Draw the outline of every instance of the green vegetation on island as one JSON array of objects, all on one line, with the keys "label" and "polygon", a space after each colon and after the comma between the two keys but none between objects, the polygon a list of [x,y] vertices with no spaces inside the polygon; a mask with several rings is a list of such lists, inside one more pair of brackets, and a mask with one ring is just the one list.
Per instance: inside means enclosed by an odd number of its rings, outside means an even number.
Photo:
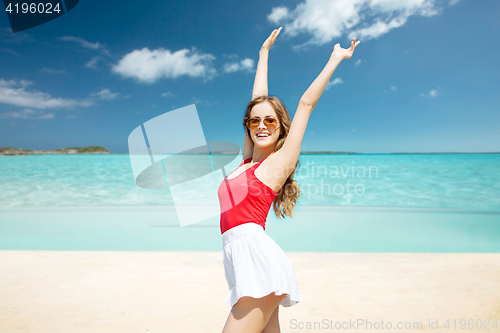
[{"label": "green vegetation on island", "polygon": [[10,147],[0,147],[0,155],[7,156],[30,155],[46,155],[69,154],[110,154],[109,150],[99,146],[90,146],[86,147],[78,147],[66,148],[54,150],[33,150],[25,149]]}]

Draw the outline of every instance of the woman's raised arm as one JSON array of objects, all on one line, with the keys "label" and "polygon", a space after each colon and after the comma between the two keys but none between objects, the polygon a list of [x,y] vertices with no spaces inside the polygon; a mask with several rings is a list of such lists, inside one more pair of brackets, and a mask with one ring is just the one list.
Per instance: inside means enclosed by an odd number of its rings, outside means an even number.
[{"label": "woman's raised arm", "polygon": [[361,41],[357,41],[354,37],[351,43],[351,47],[347,49],[341,49],[339,42],[335,45],[329,61],[323,70],[303,95],[301,98],[300,103],[306,105],[310,107],[312,111],[324,90],[332,75],[339,63],[344,59],[349,59],[352,55],[355,48]]},{"label": "woman's raised arm", "polygon": [[328,62],[323,70],[306,91],[301,98],[287,137],[281,149],[276,154],[280,155],[279,160],[281,165],[290,168],[295,167],[300,154],[301,144],[307,125],[308,120],[310,116],[332,75],[336,68],[343,59],[349,59],[352,55],[355,48],[360,42],[356,42],[356,38],[354,38],[349,49],[342,49],[339,43],[336,44]]},{"label": "woman's raised arm", "polygon": [[[274,43],[282,28],[281,26],[279,29],[275,29],[263,44],[260,50],[259,55],[259,60],[258,64],[254,83],[252,96],[252,100],[260,96],[268,96],[268,84],[267,80],[268,62],[268,55],[270,47]],[[244,147],[243,152],[243,160],[253,156],[253,143],[245,131]]]},{"label": "woman's raised arm", "polygon": [[252,96],[252,100],[260,96],[268,96],[268,82],[267,78],[268,66],[268,56],[270,47],[274,43],[282,28],[281,26],[279,29],[275,29],[271,34],[266,40],[262,46],[259,52],[259,60],[258,64],[254,83]]}]

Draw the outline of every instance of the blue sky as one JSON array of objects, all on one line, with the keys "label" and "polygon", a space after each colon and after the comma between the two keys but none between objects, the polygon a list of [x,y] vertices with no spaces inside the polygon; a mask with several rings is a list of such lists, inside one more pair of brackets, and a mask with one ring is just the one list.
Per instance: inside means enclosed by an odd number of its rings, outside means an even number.
[{"label": "blue sky", "polygon": [[127,136],[139,125],[166,112],[192,104],[196,105],[207,142],[232,142],[242,146],[244,137],[242,119],[251,95],[260,46],[275,27],[283,26],[283,30],[271,50],[269,60],[269,93],[282,99],[293,117],[300,97],[324,67],[336,42],[347,48],[353,35],[361,41],[352,58],[340,64],[310,118],[301,151],[325,150],[370,153],[413,152],[500,152],[500,68],[498,43],[500,2],[492,0],[473,1],[469,0],[340,0],[179,2],[91,1],[82,0],[73,10],[59,18],[34,28],[13,34],[6,13],[0,15],[0,146],[11,146],[28,149],[56,149],[68,147],[97,145],[107,147],[112,153],[128,153]]}]

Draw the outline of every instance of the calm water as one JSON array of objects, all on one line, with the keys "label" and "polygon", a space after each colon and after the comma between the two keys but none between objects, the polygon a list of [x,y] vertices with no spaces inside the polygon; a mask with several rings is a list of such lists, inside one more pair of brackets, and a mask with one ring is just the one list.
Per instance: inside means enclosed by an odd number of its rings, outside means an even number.
[{"label": "calm water", "polygon": [[[295,209],[293,219],[278,220],[271,212],[268,216],[265,232],[270,236],[286,251],[311,252],[391,252],[464,253],[500,253],[500,211],[457,210],[402,208],[375,208],[312,206],[300,206]],[[0,210],[0,250],[59,250],[138,251],[222,251],[222,242],[218,217],[211,218],[203,222],[185,227],[180,227],[173,206],[97,206],[93,207],[75,207],[10,209]]]},{"label": "calm water", "polygon": [[[302,193],[292,219],[278,220],[270,210],[265,230],[285,251],[326,252],[500,252],[500,155],[489,154],[479,155],[302,155],[296,177]],[[219,216],[214,216],[200,223],[182,227],[174,203],[208,205],[217,199],[217,189],[223,178],[237,167],[241,159],[229,163],[219,178],[198,182],[194,190],[186,190],[178,197],[166,189],[144,189],[136,185],[130,157],[126,155],[42,155],[34,156],[0,157],[0,250],[44,250],[221,251]],[[187,154],[179,165],[163,165],[167,173],[166,178],[186,179],[200,170],[204,157]],[[206,216],[201,206],[195,206],[194,210]],[[144,164],[151,164],[148,155]],[[209,167],[209,175],[216,175]]]},{"label": "calm water", "polygon": [[[438,208],[490,210],[500,210],[500,154],[467,154],[417,155],[300,155],[300,167],[294,176],[301,188],[301,196],[298,203],[302,206],[349,206],[382,207]],[[174,205],[169,190],[145,189],[136,186],[129,155],[52,155],[0,156],[0,209],[35,207],[117,206]],[[203,188],[197,188],[196,194],[203,193],[200,203],[210,202],[216,194],[220,181],[206,182]],[[200,157],[195,155],[188,155],[186,158],[195,169]],[[189,168],[179,167],[178,174],[190,174]],[[226,175],[235,169],[227,168]],[[185,199],[189,200],[189,193],[185,193]]]}]

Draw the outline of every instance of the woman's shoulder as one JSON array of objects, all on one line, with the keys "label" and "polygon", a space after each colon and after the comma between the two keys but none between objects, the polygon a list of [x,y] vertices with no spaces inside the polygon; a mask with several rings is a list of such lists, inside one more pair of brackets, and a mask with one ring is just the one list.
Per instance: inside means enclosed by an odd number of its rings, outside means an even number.
[{"label": "woman's shoulder", "polygon": [[288,164],[287,159],[283,157],[283,151],[279,150],[274,152],[265,159],[261,164],[260,170],[267,169],[269,174],[281,174],[280,178],[286,175],[288,176],[295,168],[297,160],[294,164]]}]

